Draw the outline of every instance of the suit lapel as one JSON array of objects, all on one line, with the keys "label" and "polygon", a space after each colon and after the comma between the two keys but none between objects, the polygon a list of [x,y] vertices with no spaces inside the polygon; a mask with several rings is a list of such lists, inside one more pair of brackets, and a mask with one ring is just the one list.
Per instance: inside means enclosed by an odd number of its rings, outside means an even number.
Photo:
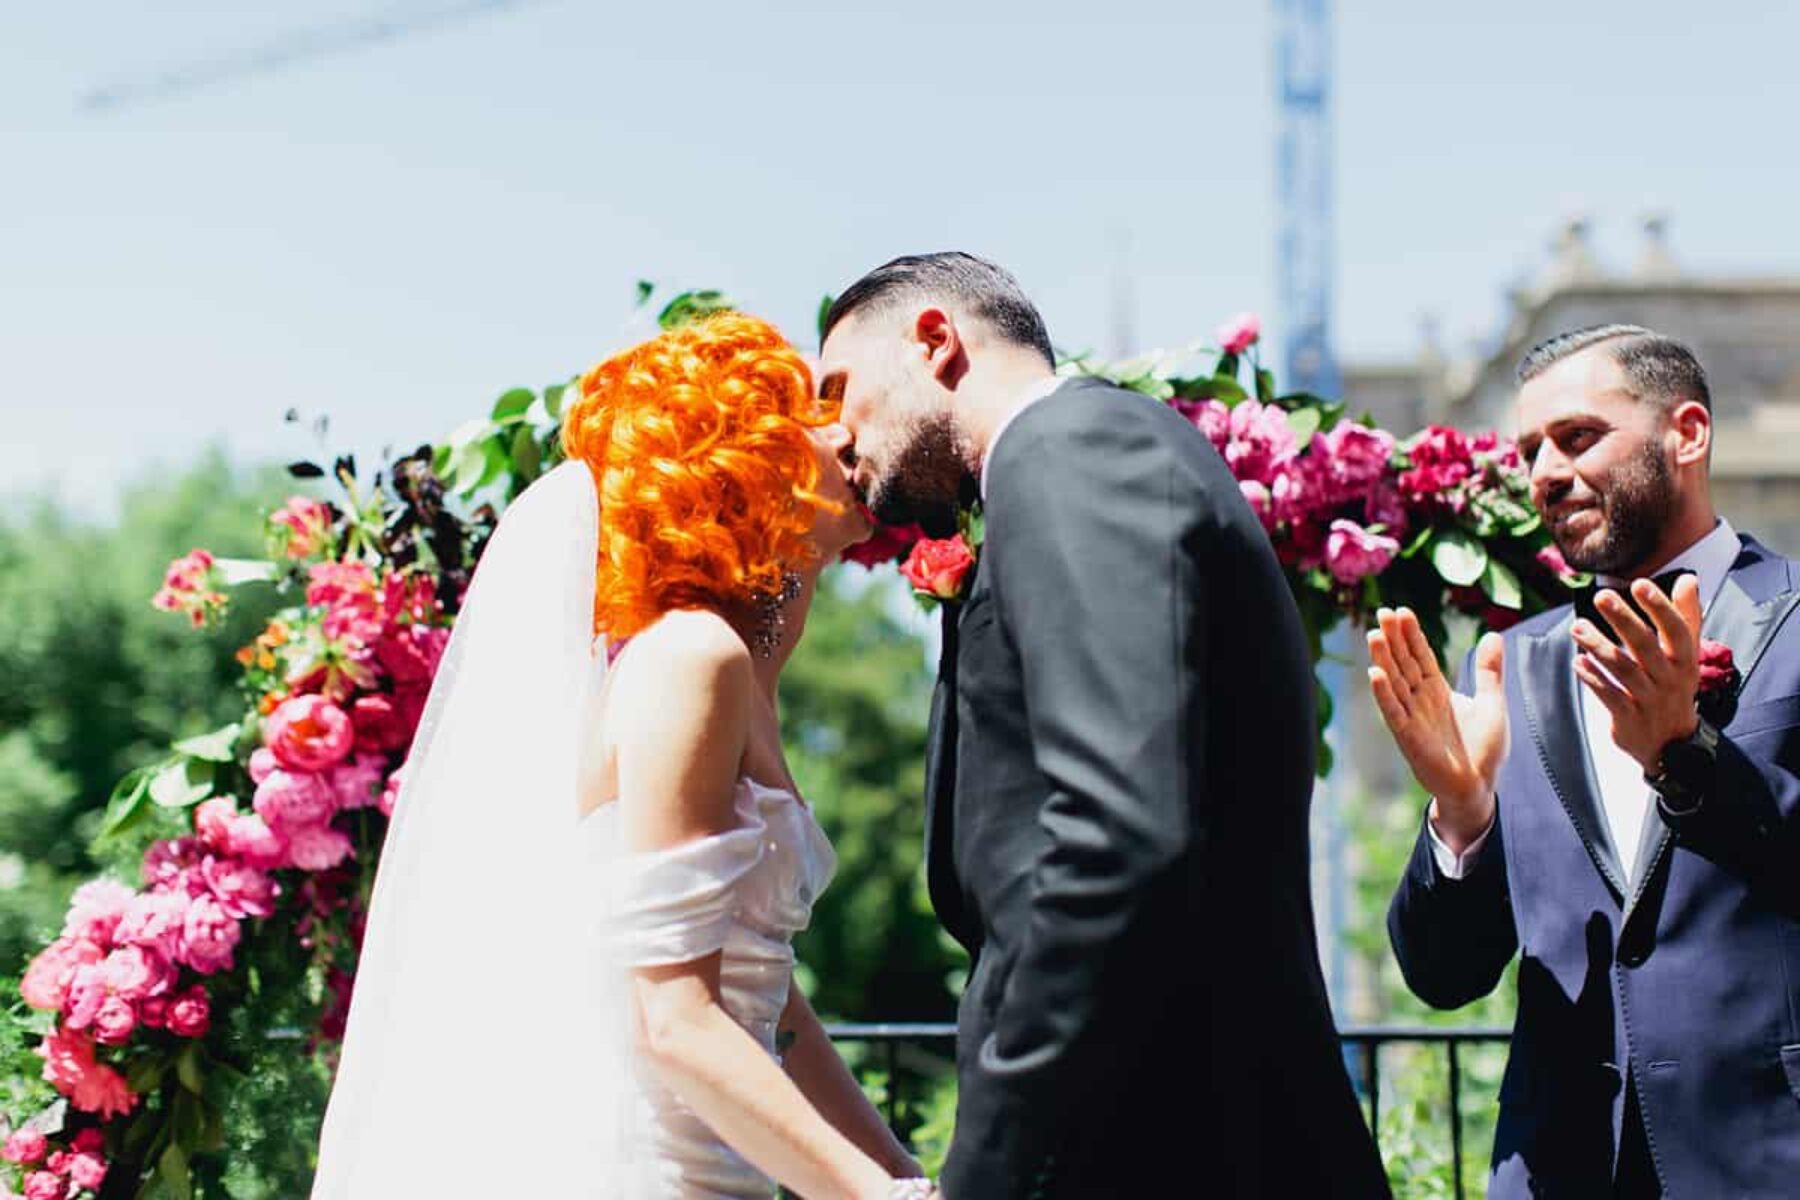
[{"label": "suit lapel", "polygon": [[[1784,587],[1760,598],[1745,586],[1751,568],[1763,562],[1761,546],[1747,540],[1746,549],[1724,581],[1702,623],[1702,637],[1730,647],[1741,677],[1740,691],[1773,640],[1784,619],[1800,600],[1800,594]],[[1652,799],[1646,814],[1643,840],[1626,920],[1630,919],[1646,886],[1672,842],[1672,832]]]},{"label": "suit lapel", "polygon": [[1544,634],[1521,640],[1521,697],[1542,768],[1602,877],[1621,903],[1627,892],[1623,871],[1598,801],[1598,789],[1587,750],[1573,664],[1573,642],[1569,632],[1574,619],[1572,612]]}]

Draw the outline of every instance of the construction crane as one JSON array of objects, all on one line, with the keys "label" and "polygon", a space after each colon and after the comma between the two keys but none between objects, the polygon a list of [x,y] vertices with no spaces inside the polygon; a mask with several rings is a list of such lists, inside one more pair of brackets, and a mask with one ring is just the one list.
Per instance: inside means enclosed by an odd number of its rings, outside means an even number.
[{"label": "construction crane", "polygon": [[265,43],[95,87],[77,98],[77,109],[97,114],[175,97],[365,47],[385,44],[504,10],[522,7],[535,0],[453,0],[439,3],[398,5],[360,19],[292,30]]}]

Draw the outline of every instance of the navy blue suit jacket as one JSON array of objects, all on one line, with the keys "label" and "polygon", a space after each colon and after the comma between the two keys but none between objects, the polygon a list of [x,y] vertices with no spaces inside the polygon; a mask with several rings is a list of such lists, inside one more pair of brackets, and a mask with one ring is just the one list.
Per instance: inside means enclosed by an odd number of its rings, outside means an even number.
[{"label": "navy blue suit jacket", "polygon": [[1703,635],[1731,646],[1743,679],[1735,714],[1722,731],[1716,778],[1699,811],[1671,828],[1651,805],[1634,879],[1624,877],[1605,821],[1585,744],[1567,606],[1541,615],[1506,634],[1505,683],[1512,743],[1498,779],[1497,824],[1465,879],[1453,882],[1439,871],[1424,829],[1390,908],[1388,931],[1404,975],[1414,993],[1440,1009],[1460,1006],[1491,992],[1514,953],[1521,954],[1515,1039],[1502,1085],[1490,1197],[1604,1197],[1611,1185],[1627,1087],[1635,1087],[1656,1169],[1670,1197],[1791,1197],[1800,1194],[1800,616],[1800,568],[1745,537],[1739,556],[1707,614]]}]

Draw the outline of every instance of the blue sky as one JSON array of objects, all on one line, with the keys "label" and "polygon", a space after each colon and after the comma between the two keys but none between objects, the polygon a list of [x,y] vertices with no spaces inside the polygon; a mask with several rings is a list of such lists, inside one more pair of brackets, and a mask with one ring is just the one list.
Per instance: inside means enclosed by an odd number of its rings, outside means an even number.
[{"label": "blue sky", "polygon": [[[370,452],[443,434],[507,387],[562,378],[620,344],[636,278],[721,287],[806,338],[819,297],[895,253],[955,247],[985,253],[1013,269],[1038,299],[1059,344],[1107,348],[1122,246],[1142,345],[1185,343],[1241,308],[1275,312],[1271,2],[907,6],[533,3],[176,96],[98,112],[77,105],[90,90],[426,3],[126,4],[10,5],[1,19],[0,388],[7,429],[0,494],[49,488],[83,508],[103,512],[118,485],[218,441],[246,461],[309,451],[282,411],[329,412],[340,442]],[[1671,212],[1676,253],[1691,268],[1749,274],[1800,271],[1791,218],[1800,180],[1789,122],[1800,107],[1800,9],[1734,0],[1707,4],[1517,1],[1482,15],[1459,5],[1340,0],[1336,12],[1337,328],[1349,360],[1411,355],[1422,314],[1437,313],[1452,348],[1491,329],[1505,283],[1541,261],[1546,236],[1565,211],[1591,211],[1604,255],[1626,261],[1646,207]]]}]

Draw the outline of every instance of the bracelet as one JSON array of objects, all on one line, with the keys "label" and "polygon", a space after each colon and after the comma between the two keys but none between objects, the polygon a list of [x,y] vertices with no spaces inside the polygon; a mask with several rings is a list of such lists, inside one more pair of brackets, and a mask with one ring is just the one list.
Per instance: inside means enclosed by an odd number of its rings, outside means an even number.
[{"label": "bracelet", "polygon": [[926,1178],[893,1179],[888,1192],[888,1200],[931,1200],[935,1193],[934,1184]]}]

